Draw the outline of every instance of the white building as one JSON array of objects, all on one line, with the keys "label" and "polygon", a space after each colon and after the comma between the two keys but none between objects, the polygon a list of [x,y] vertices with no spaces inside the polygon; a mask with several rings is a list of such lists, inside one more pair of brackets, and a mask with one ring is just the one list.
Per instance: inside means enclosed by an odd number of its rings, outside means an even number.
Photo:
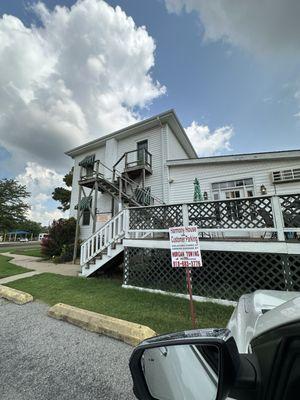
[{"label": "white building", "polygon": [[[152,201],[166,203],[170,202],[168,169],[166,160],[175,159],[186,159],[198,157],[175,113],[171,110],[105,136],[66,152],[66,154],[74,159],[74,171],[70,210],[70,216],[77,216],[76,206],[78,202],[80,171],[80,163],[88,157],[92,159],[92,170],[94,161],[99,160],[99,173],[103,175],[106,180],[113,181],[113,166],[121,159],[116,166],[116,174],[124,178],[123,185],[124,191],[127,182],[127,192],[130,197],[134,197],[130,191],[132,188],[142,187],[147,188],[153,199]],[[119,209],[119,196],[104,191],[97,195],[97,218],[96,229],[102,226],[103,222]],[[86,239],[93,231],[92,219],[88,217],[89,213],[87,209],[81,221],[80,239]],[[85,168],[84,174],[89,173]],[[128,199],[123,198],[123,202]]]},{"label": "white building", "polygon": [[[240,291],[251,290],[265,288],[300,289],[300,244],[298,237],[300,230],[300,150],[198,158],[174,111],[170,110],[148,119],[73,149],[65,153],[74,159],[74,172],[70,212],[78,221],[77,237],[84,241],[81,247],[82,275],[87,276],[103,271],[125,255],[124,284],[173,291],[185,291],[177,286],[182,279],[180,270],[176,272],[171,268],[168,235],[168,227],[186,224],[196,224],[203,242],[201,246],[206,258],[207,271],[215,265],[216,269],[210,273],[210,279],[204,292],[211,297],[210,289],[216,287],[212,297],[233,298]],[[203,198],[201,202],[193,203],[195,177],[199,180]],[[242,258],[248,265],[249,278],[245,278],[247,274],[243,271],[237,272]],[[234,269],[226,278],[219,276],[222,266],[229,272],[233,265]],[[277,270],[278,282],[273,276],[272,268]],[[299,263],[299,288],[296,283]],[[292,268],[296,268],[296,274],[292,274]],[[194,276],[194,288],[198,281]],[[263,264],[267,268],[263,274]],[[234,282],[239,276],[239,284]],[[264,274],[267,283],[263,284]],[[161,277],[153,280],[154,276]]]},{"label": "white building", "polygon": [[170,198],[172,202],[188,202],[192,201],[194,192],[193,181],[196,176],[199,180],[201,188],[206,200],[221,200],[233,198],[238,198],[289,193],[300,192],[300,150],[293,150],[289,151],[281,151],[208,157],[204,157],[193,159],[173,160],[169,160],[167,164],[169,171],[169,188]]}]

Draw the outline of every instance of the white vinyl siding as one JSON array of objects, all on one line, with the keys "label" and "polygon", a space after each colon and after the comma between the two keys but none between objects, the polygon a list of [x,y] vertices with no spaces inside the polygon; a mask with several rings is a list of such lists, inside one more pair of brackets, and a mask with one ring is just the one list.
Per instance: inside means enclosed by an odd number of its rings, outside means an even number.
[{"label": "white vinyl siding", "polygon": [[188,159],[189,157],[183,148],[175,135],[169,125],[166,125],[167,145],[167,160],[182,159]]},{"label": "white vinyl siding", "polygon": [[300,192],[300,182],[287,182],[274,185],[272,181],[272,171],[300,167],[300,162],[294,160],[265,160],[246,162],[217,163],[174,166],[169,166],[169,176],[173,181],[170,185],[170,203],[185,202],[189,202],[193,201],[194,187],[193,182],[196,176],[199,180],[202,193],[208,192],[208,200],[212,200],[212,183],[225,181],[252,178],[254,186],[254,196],[261,196],[260,188],[262,184],[265,186],[268,194],[281,194],[293,192]]},{"label": "white vinyl siding", "polygon": [[[137,150],[137,143],[144,140],[148,140],[148,150],[152,155],[152,165],[153,175],[146,175],[145,186],[151,186],[151,194],[161,199],[163,194],[162,183],[161,179],[162,159],[161,132],[160,126],[137,134],[132,135],[118,141],[118,159],[126,152],[134,150]],[[117,168],[122,171],[122,164]]]},{"label": "white vinyl siding", "polygon": [[[171,158],[178,158],[176,159],[188,158],[187,154],[170,128],[166,124],[162,126],[158,125],[155,127],[120,139],[112,138],[109,139],[95,150],[82,153],[80,156],[76,156],[74,160],[74,175],[71,199],[70,216],[77,217],[77,210],[74,209],[78,201],[78,184],[80,169],[78,163],[84,159],[88,155],[95,154],[95,160],[99,160],[108,167],[112,169],[117,160],[121,158],[124,153],[137,150],[137,143],[146,140],[148,141],[148,150],[152,155],[152,175],[146,175],[145,186],[151,188],[151,194],[168,204],[169,200],[169,171],[166,165],[166,161]],[[110,195],[105,193],[104,194],[98,193],[97,210],[101,213],[111,213],[112,200]],[[92,231],[92,218],[89,226],[80,225],[80,238],[85,239],[91,235]],[[111,179],[112,173],[107,169],[100,165],[99,172],[104,174],[107,179]],[[117,166],[118,171],[123,172],[125,163],[124,158],[121,163]],[[102,225],[97,222],[96,229]],[[88,195],[91,189],[85,189]],[[138,184],[139,178],[135,179]]]}]

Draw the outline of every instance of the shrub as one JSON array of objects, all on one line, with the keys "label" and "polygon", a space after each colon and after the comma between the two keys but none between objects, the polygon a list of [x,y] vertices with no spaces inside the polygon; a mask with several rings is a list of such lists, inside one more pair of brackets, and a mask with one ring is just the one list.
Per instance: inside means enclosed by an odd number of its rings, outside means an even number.
[{"label": "shrub", "polygon": [[55,257],[56,260],[60,259],[61,262],[69,261],[72,260],[74,244],[76,227],[76,221],[73,217],[69,219],[60,219],[56,221],[53,221],[52,225],[49,229],[49,236],[43,239],[41,245],[42,250],[42,254],[51,258]]}]

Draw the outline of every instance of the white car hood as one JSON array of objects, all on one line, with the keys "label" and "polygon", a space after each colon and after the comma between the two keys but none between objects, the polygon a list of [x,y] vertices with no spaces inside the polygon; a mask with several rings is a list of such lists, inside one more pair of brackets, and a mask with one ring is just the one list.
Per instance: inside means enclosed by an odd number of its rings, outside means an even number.
[{"label": "white car hood", "polygon": [[267,290],[258,290],[251,294],[242,295],[228,323],[227,328],[231,330],[232,334],[236,341],[240,353],[247,353],[249,350],[249,344],[253,338],[260,335],[265,332],[278,326],[286,324],[295,320],[300,320],[300,292],[290,292]]}]

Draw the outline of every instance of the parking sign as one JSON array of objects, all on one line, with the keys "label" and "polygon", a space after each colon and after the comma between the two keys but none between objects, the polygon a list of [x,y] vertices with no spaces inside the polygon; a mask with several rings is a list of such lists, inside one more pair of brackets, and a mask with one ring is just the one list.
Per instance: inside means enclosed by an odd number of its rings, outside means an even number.
[{"label": "parking sign", "polygon": [[198,234],[198,230],[196,226],[189,226],[185,227],[184,226],[180,227],[175,227],[169,228],[170,243],[172,262],[172,266],[176,268],[179,267],[191,268],[192,267],[202,267],[202,260],[199,242]]}]

